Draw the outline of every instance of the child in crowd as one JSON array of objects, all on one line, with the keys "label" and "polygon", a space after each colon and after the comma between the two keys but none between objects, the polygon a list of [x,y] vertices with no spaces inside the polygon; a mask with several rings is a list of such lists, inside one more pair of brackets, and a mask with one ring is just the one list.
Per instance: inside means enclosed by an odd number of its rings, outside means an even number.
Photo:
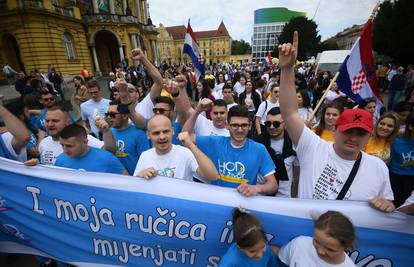
[{"label": "child in crowd", "polygon": [[233,212],[233,232],[235,241],[227,251],[220,261],[219,267],[245,267],[243,266],[271,267],[278,266],[277,260],[275,254],[267,243],[264,230],[260,222],[257,218],[240,208],[236,208]]},{"label": "child in crowd", "polygon": [[346,249],[352,248],[355,240],[355,231],[353,225],[348,218],[339,212],[335,211],[328,211],[320,216],[316,221],[314,227],[314,237],[302,236],[297,237],[281,248],[273,247],[273,249],[278,255],[280,260],[289,266],[301,267],[308,266],[331,267],[354,267],[356,266],[345,252]]}]

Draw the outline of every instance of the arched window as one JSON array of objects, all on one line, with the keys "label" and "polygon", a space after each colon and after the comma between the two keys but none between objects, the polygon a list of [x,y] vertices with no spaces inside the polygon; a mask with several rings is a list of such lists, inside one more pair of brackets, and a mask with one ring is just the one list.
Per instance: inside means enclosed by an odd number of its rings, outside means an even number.
[{"label": "arched window", "polygon": [[75,59],[75,56],[73,42],[72,36],[68,32],[64,32],[63,35],[63,41],[65,45],[67,53],[69,59]]},{"label": "arched window", "polygon": [[225,57],[225,52],[226,52],[224,47],[222,50],[223,57],[224,55]]}]

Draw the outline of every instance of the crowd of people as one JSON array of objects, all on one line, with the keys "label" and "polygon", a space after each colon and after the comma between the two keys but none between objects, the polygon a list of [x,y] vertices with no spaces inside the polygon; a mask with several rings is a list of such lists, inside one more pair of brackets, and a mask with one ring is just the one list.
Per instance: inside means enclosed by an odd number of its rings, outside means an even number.
[{"label": "crowd of people", "polygon": [[[59,105],[59,100],[64,100],[61,75],[51,67],[48,75],[35,71],[27,77],[21,72],[15,86],[23,97],[0,108],[0,116],[3,121],[0,149],[0,156],[24,162],[28,166],[42,164],[98,172],[128,175],[148,180],[166,177],[232,188],[246,197],[263,196],[330,200],[351,200],[366,201],[375,209],[385,212],[400,211],[414,216],[414,125],[413,96],[414,78],[412,65],[404,75],[403,68],[394,66],[384,75],[384,66],[377,66],[381,90],[389,90],[388,105],[380,109],[377,98],[368,98],[358,104],[346,97],[332,81],[332,74],[321,69],[316,73],[313,65],[296,63],[299,36],[295,33],[293,43],[279,45],[279,62],[277,66],[266,66],[251,64],[237,66],[226,64],[207,66],[204,79],[198,81],[192,65],[172,66],[164,64],[156,68],[139,48],[131,51],[131,60],[141,64],[140,68],[123,66],[113,72],[105,89],[84,69],[74,79],[73,113]],[[298,237],[282,247],[270,247],[266,244],[263,227],[255,217],[238,209],[234,211],[233,228],[236,242],[223,258],[219,266],[248,266],[249,261],[257,261],[258,266],[277,266],[276,257],[289,266],[355,266],[344,252],[353,245],[355,238],[352,223],[340,212],[330,211],[316,219],[314,237]],[[102,90],[109,90],[112,99],[104,99]],[[321,108],[313,112],[319,101],[323,101]]]}]

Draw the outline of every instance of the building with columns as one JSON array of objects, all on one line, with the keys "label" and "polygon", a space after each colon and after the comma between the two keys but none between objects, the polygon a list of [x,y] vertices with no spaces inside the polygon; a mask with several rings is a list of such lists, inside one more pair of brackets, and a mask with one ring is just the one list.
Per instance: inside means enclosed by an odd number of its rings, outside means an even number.
[{"label": "building with columns", "polygon": [[[231,46],[231,38],[227,29],[222,21],[216,30],[200,31],[194,31],[195,36],[199,46],[200,52],[205,60],[206,64],[210,65],[214,63],[230,62]],[[158,40],[158,52],[161,62],[165,62],[171,64],[179,64],[188,60],[187,55],[183,53],[183,49],[186,32],[186,27],[183,25],[167,27],[161,24],[160,24],[158,29],[159,33],[157,40]]]},{"label": "building with columns", "polygon": [[[128,57],[131,50],[138,47],[142,49],[149,59],[158,65],[159,61],[157,46],[157,30],[151,21],[149,13],[149,4],[147,0],[0,0],[0,53],[0,67],[7,62],[17,71],[21,70],[27,73],[34,69],[47,71],[49,63],[64,75],[73,75],[78,74],[83,66],[96,73],[105,75],[116,68],[124,57]],[[129,66],[136,63],[129,60]]]}]

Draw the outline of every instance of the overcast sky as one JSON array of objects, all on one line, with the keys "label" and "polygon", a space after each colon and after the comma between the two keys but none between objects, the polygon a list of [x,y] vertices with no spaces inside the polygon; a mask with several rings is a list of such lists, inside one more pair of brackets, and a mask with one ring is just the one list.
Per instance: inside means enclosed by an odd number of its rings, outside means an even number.
[{"label": "overcast sky", "polygon": [[291,10],[306,12],[308,18],[313,18],[318,25],[318,29],[323,41],[324,40],[353,25],[365,23],[372,11],[375,5],[379,1],[373,0],[274,0],[195,0],[191,1],[187,0],[149,0],[151,18],[154,24],[158,27],[160,22],[165,26],[186,25],[189,17],[191,20],[191,25],[194,31],[209,30],[216,29],[221,21],[223,20],[230,34],[233,39],[243,39],[250,42],[253,29],[254,19],[254,10],[269,7],[285,7]]}]

